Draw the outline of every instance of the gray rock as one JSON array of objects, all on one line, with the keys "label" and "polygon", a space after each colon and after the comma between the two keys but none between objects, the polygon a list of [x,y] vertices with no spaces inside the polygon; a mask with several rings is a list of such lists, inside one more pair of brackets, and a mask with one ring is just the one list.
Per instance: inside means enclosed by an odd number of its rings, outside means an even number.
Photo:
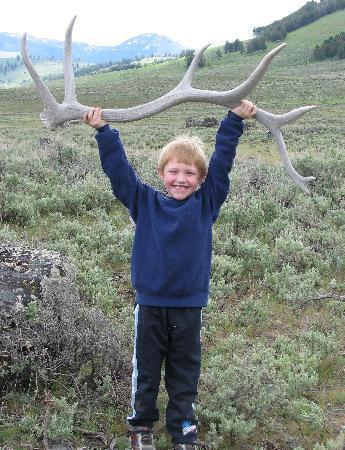
[{"label": "gray rock", "polygon": [[77,297],[77,293],[75,283],[75,272],[74,268],[64,257],[57,253],[41,249],[34,249],[26,247],[17,247],[2,245],[0,248],[0,313],[7,313],[20,310],[34,300],[43,300],[50,295],[56,295],[56,291],[61,296],[70,300]]}]

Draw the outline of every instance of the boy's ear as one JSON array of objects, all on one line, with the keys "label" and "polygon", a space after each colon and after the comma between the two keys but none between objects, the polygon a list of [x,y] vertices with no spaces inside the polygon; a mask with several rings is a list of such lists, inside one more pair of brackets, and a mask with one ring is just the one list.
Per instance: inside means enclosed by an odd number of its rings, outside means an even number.
[{"label": "boy's ear", "polygon": [[200,186],[205,180],[206,178],[206,175],[202,177],[201,177],[199,181]]},{"label": "boy's ear", "polygon": [[163,173],[157,166],[157,173],[161,180],[165,179],[164,178]]}]

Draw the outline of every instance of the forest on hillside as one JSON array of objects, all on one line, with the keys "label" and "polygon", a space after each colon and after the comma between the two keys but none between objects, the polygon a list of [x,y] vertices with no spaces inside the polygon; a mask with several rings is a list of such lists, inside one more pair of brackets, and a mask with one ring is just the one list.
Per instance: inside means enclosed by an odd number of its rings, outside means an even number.
[{"label": "forest on hillside", "polygon": [[[253,30],[254,38],[247,41],[245,44],[237,39],[233,42],[226,41],[224,48],[224,53],[229,53],[239,51],[243,52],[245,48],[246,53],[251,53],[267,49],[267,42],[275,42],[280,41],[286,38],[287,34],[311,23],[314,22],[324,16],[345,8],[345,0],[320,0],[320,2],[312,1],[308,2],[298,10],[283,18],[263,27],[255,27]],[[315,59],[323,59],[337,55],[339,59],[345,57],[341,54],[345,53],[339,44],[339,39],[335,38],[337,47],[332,56],[324,56],[330,54],[329,47],[334,46],[334,42],[325,44],[322,49],[317,49],[314,54]]]},{"label": "forest on hillside", "polygon": [[286,17],[274,22],[267,26],[254,28],[253,31],[255,37],[261,37],[268,41],[272,41],[272,42],[281,40],[285,38],[287,34],[317,20],[326,15],[345,8],[345,0],[320,0],[320,2],[312,1],[308,2],[302,7]]}]

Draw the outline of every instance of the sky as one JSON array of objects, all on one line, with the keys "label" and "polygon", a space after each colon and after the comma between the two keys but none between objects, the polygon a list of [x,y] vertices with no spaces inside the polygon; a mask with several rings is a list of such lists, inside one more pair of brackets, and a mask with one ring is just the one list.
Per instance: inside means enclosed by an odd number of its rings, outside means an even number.
[{"label": "sky", "polygon": [[164,34],[185,47],[198,48],[206,44],[223,45],[226,40],[231,41],[237,38],[243,40],[251,38],[253,28],[266,25],[287,15],[304,5],[308,0],[203,0],[131,0],[102,0],[98,2],[85,0],[72,0],[68,3],[57,0],[17,0],[13,5],[10,1],[2,2],[0,17],[0,32],[7,32],[21,34],[25,32],[36,37],[63,40],[66,28],[73,16],[77,15],[73,33],[73,42],[84,42],[95,45],[116,45],[136,35],[147,33],[155,33]]}]

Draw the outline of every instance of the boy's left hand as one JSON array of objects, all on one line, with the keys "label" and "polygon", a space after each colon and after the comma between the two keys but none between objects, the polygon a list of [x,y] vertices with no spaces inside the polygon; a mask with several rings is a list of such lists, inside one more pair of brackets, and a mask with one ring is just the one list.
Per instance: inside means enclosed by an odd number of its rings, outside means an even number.
[{"label": "boy's left hand", "polygon": [[248,119],[254,117],[255,117],[257,110],[256,105],[250,101],[248,100],[242,100],[240,105],[232,109],[232,113],[233,112],[243,119]]},{"label": "boy's left hand", "polygon": [[92,127],[96,129],[98,129],[105,125],[107,123],[106,121],[102,119],[102,112],[101,108],[97,107],[92,107],[89,111],[84,113],[83,118],[84,123],[85,123]]}]

